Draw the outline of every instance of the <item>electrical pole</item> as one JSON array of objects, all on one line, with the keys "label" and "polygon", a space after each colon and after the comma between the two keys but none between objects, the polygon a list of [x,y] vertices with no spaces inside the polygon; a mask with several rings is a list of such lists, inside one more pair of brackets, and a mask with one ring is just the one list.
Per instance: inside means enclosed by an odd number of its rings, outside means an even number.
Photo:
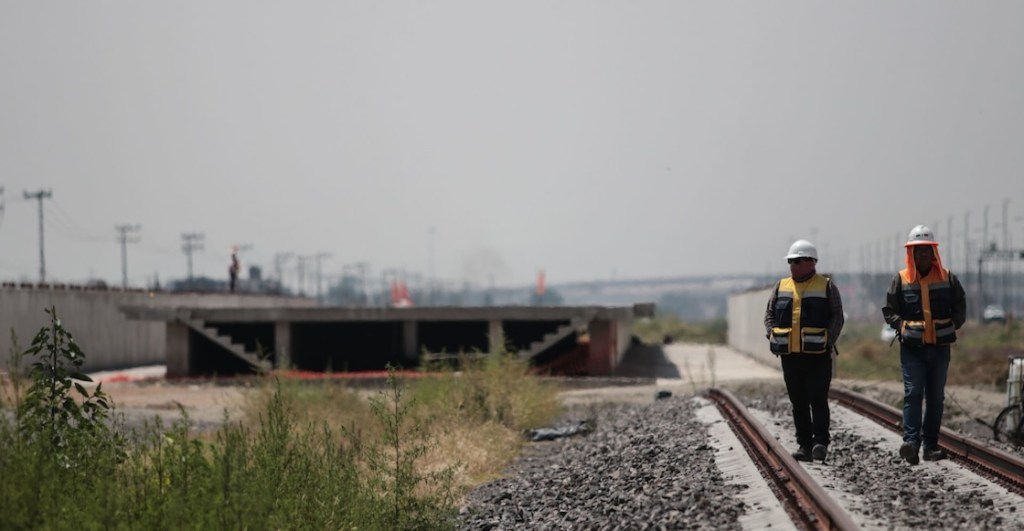
[{"label": "electrical pole", "polygon": [[305,271],[307,262],[313,257],[302,255],[297,257],[298,296],[305,296]]},{"label": "electrical pole", "polygon": [[45,283],[45,263],[43,221],[43,206],[42,199],[52,198],[52,191],[39,189],[37,192],[31,193],[24,191],[24,199],[34,199],[38,200],[39,228],[39,241],[40,263],[40,283]]},{"label": "electrical pole", "polygon": [[430,226],[428,229],[428,262],[427,285],[427,305],[434,305],[434,241],[436,230],[434,226]]},{"label": "electrical pole", "polygon": [[[1003,232],[1002,239],[1002,250],[1007,251],[1010,249],[1009,244],[1008,206],[1010,199],[1005,197],[1002,204],[1002,228]],[[1008,285],[1009,271],[1011,262],[1008,260],[1003,263],[1003,267],[1001,283],[1001,290],[1002,296],[1001,301],[1002,307],[1006,308],[1008,304]]]},{"label": "electrical pole", "polygon": [[203,243],[204,235],[203,233],[185,233],[181,235],[183,241],[182,246],[182,251],[186,254],[188,270],[188,281],[191,287],[193,279],[193,263],[192,256],[194,251],[199,251],[204,249]]},{"label": "electrical pole", "polygon": [[354,263],[346,264],[343,267],[343,271],[353,271],[358,284],[359,306],[367,306],[369,302],[367,295],[367,275],[369,264],[366,262],[358,262]]},{"label": "electrical pole", "polygon": [[964,238],[963,243],[964,265],[964,274],[967,275],[969,271],[969,216],[970,212],[966,211],[964,217]]},{"label": "electrical pole", "polygon": [[322,291],[322,260],[332,257],[332,253],[322,252],[312,257],[316,264],[316,294],[318,303],[322,304],[323,300]]},{"label": "electrical pole", "polygon": [[283,266],[286,261],[294,256],[294,253],[290,252],[279,252],[274,254],[275,275],[282,293],[284,292]]},{"label": "electrical pole", "polygon": [[948,264],[952,265],[955,254],[953,251],[953,243],[954,239],[952,227],[953,220],[953,216],[947,216],[947,230],[945,234],[942,239],[947,242],[947,255],[949,255]]},{"label": "electrical pole", "polygon": [[126,248],[128,243],[139,243],[140,237],[129,237],[127,234],[137,232],[142,228],[139,224],[132,225],[124,224],[114,226],[119,235],[117,240],[121,247],[122,271],[122,287],[127,289],[128,285],[127,266],[127,255]]}]

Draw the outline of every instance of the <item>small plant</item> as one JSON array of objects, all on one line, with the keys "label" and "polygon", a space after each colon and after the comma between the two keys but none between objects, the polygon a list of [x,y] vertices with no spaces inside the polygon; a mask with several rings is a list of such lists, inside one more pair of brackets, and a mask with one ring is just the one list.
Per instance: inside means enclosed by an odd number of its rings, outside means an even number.
[{"label": "small plant", "polygon": [[[10,355],[7,364],[7,376],[10,388],[10,399],[14,410],[16,411],[20,408],[26,382],[22,364],[25,353],[20,346],[15,330],[11,327],[10,334]],[[4,390],[0,387],[0,411],[4,406]]]},{"label": "small plant", "polygon": [[225,418],[215,437],[193,432],[186,410],[181,409],[182,419],[166,429],[159,420],[140,431],[121,436],[123,426],[112,422],[113,407],[99,385],[91,392],[81,383],[90,381],[81,371],[85,356],[52,308],[47,310],[50,320],[23,354],[18,347],[13,363],[20,363],[22,355],[34,357],[25,381],[29,384],[13,416],[0,414],[0,529],[136,528],[141,529],[443,529],[451,528],[455,495],[451,466],[424,468],[420,459],[436,445],[424,419],[410,413],[411,403],[391,371],[390,388],[374,401],[373,418],[382,427],[367,438],[359,425],[340,437],[325,424],[300,426],[298,407],[279,384],[259,414],[259,423],[251,427]]},{"label": "small plant", "polygon": [[[17,410],[17,420],[20,435],[28,441],[43,435],[53,447],[55,457],[66,467],[72,466],[69,450],[74,442],[83,442],[83,436],[89,439],[92,444],[108,435],[108,414],[111,408],[107,395],[103,393],[101,384],[91,393],[79,382],[92,382],[91,378],[79,371],[85,357],[70,333],[63,326],[53,307],[45,310],[50,317],[50,324],[39,331],[24,355],[40,358],[31,364],[28,377],[31,384]],[[77,391],[81,398],[81,404],[72,397],[72,391]]]},{"label": "small plant", "polygon": [[452,479],[455,470],[449,466],[435,472],[421,472],[416,465],[432,447],[430,433],[425,423],[410,414],[415,403],[405,397],[405,389],[395,375],[395,367],[388,365],[387,389],[370,399],[371,410],[383,429],[379,444],[369,446],[366,450],[367,463],[370,470],[369,483],[370,495],[382,497],[387,510],[379,516],[385,529],[443,529],[449,526],[455,496]]},{"label": "small plant", "polygon": [[84,356],[71,335],[63,326],[54,308],[49,308],[50,323],[40,330],[27,350],[14,354],[14,364],[20,364],[23,357],[32,356],[37,360],[30,364],[25,381],[29,386],[22,396],[20,387],[16,392],[18,399],[13,429],[9,429],[6,420],[0,434],[4,457],[0,461],[0,528],[21,528],[28,527],[59,528],[69,526],[75,515],[71,509],[86,499],[102,508],[111,500],[111,490],[100,487],[116,475],[117,466],[125,459],[123,438],[109,426],[110,402],[99,386],[91,393],[80,383],[92,381],[80,371]]}]

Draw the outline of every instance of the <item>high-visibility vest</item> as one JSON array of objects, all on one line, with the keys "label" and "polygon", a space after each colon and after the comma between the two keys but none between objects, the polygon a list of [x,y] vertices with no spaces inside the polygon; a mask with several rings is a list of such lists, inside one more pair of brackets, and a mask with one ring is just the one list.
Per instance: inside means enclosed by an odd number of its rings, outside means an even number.
[{"label": "high-visibility vest", "polygon": [[827,327],[831,317],[831,308],[827,298],[829,278],[816,274],[811,278],[802,282],[797,282],[790,277],[780,280],[774,315],[775,323],[769,338],[771,352],[778,354],[801,353],[826,353],[829,343]]},{"label": "high-visibility vest", "polygon": [[909,269],[900,270],[899,314],[903,322],[901,330],[904,345],[919,346],[926,344],[943,345],[956,342],[956,329],[952,319],[953,297],[953,289],[948,271],[934,266],[927,276],[910,282]]}]

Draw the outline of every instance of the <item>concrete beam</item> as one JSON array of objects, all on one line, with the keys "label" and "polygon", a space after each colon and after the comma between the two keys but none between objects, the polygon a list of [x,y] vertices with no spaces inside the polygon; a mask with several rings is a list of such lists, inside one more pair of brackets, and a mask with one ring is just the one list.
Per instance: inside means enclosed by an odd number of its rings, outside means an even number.
[{"label": "concrete beam", "polygon": [[492,354],[505,351],[505,341],[503,324],[502,320],[494,319],[489,321],[488,326],[489,353]]},{"label": "concrete beam", "polygon": [[168,377],[184,377],[190,375],[190,330],[185,324],[178,322],[167,322],[166,327],[166,373]]},{"label": "concrete beam", "polygon": [[419,343],[418,336],[418,322],[414,320],[403,321],[402,335],[403,347],[403,357],[407,360],[414,360],[418,359],[419,355],[418,347]]},{"label": "concrete beam", "polygon": [[618,327],[615,321],[599,319],[593,319],[588,326],[589,343],[588,364],[588,374],[592,376],[608,376],[612,374],[619,358],[617,337]]},{"label": "concrete beam", "polygon": [[292,341],[291,322],[287,321],[279,321],[275,323],[274,332],[274,346],[276,361],[276,369],[287,369],[291,367]]}]

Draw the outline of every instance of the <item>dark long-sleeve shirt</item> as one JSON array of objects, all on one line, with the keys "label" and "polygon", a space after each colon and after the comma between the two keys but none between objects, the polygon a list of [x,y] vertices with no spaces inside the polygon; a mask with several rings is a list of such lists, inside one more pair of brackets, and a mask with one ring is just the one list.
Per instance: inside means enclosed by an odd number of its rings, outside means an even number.
[{"label": "dark long-sleeve shirt", "polygon": [[[830,308],[830,312],[831,316],[827,327],[829,344],[826,350],[830,353],[834,351],[838,353],[835,347],[835,343],[840,336],[845,320],[840,294],[834,282],[830,278],[827,287],[827,298]],[[778,297],[778,293],[780,282],[777,282],[767,305],[764,320],[764,324],[766,331],[766,337],[770,335],[772,329],[775,325],[775,309]]]},{"label": "dark long-sleeve shirt", "polygon": [[[902,282],[900,274],[896,273],[892,280],[886,294],[886,303],[882,310],[885,321],[894,329],[901,330],[904,317],[902,315],[900,294]],[[960,328],[966,320],[966,294],[958,278],[950,271],[949,280],[953,295],[952,300],[951,317],[956,329]]]}]

